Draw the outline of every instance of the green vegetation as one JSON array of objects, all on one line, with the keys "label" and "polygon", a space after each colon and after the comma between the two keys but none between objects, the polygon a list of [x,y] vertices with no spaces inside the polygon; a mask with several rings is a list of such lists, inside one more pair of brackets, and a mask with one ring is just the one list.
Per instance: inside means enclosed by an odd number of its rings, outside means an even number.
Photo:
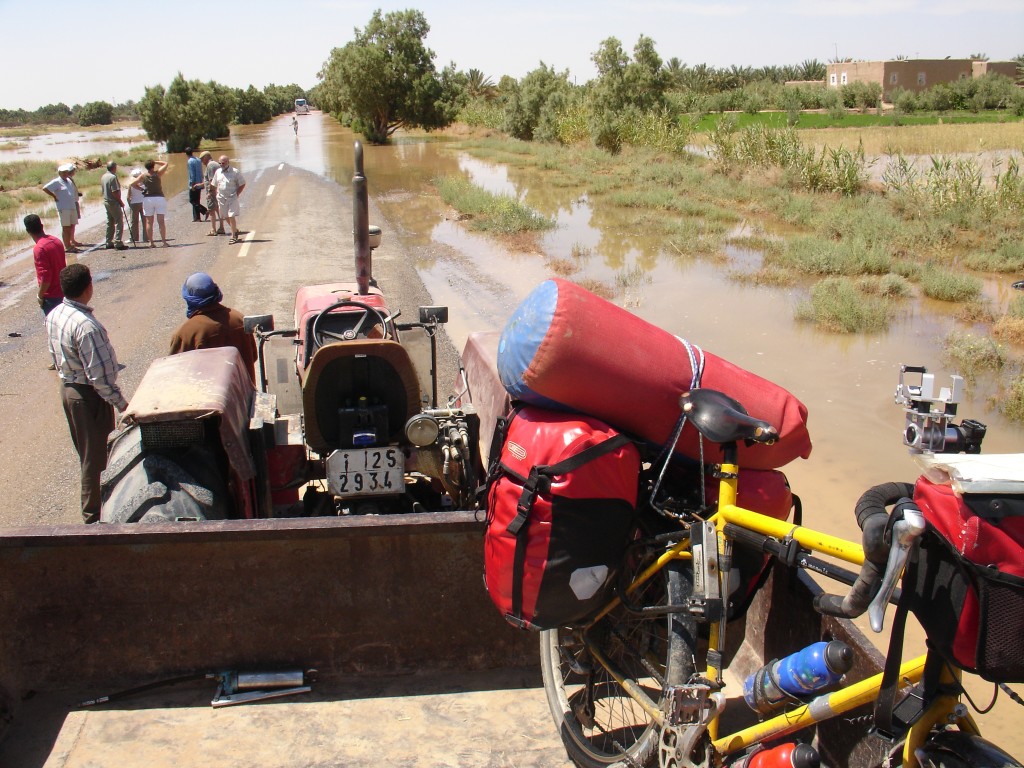
[{"label": "green vegetation", "polygon": [[921,287],[924,295],[937,300],[951,302],[964,302],[977,300],[981,294],[982,283],[978,278],[965,274],[932,267],[925,270],[921,277]]},{"label": "green vegetation", "polygon": [[1024,372],[1013,380],[1007,390],[1003,397],[997,398],[996,404],[1007,418],[1017,422],[1024,423]]},{"label": "green vegetation", "polygon": [[467,80],[448,68],[439,76],[433,64],[434,53],[424,45],[424,40],[430,28],[422,12],[413,10],[391,12],[385,15],[376,10],[364,30],[356,29],[354,39],[343,47],[333,49],[320,74],[317,97],[324,107],[372,143],[385,143],[396,130],[403,127],[429,130],[449,125],[455,117],[458,98],[463,94]]},{"label": "green vegetation", "polygon": [[990,338],[981,337],[968,333],[952,332],[945,338],[943,349],[946,359],[955,365],[957,370],[969,383],[973,384],[979,373],[986,371],[999,371],[1007,362],[1002,348]]},{"label": "green vegetation", "polygon": [[554,221],[540,214],[507,195],[495,195],[471,183],[461,176],[449,176],[434,180],[442,199],[462,214],[469,217],[470,225],[473,229],[507,235],[548,229],[554,226]]},{"label": "green vegetation", "polygon": [[812,322],[822,329],[839,333],[857,333],[881,331],[887,329],[892,307],[887,300],[860,291],[850,278],[832,277],[817,283],[813,288],[809,299],[797,305],[795,316],[799,320]]},{"label": "green vegetation", "polygon": [[113,121],[113,105],[107,102],[98,101],[85,104],[78,113],[78,122],[81,126],[102,125],[110,125]]},{"label": "green vegetation", "polygon": [[[41,190],[41,186],[55,177],[55,164],[51,161],[36,161],[22,160],[0,164],[0,249],[4,249],[15,243],[25,242],[26,238],[21,219],[26,213],[35,212],[45,220],[55,219],[56,213],[50,197]],[[156,148],[154,144],[141,144],[128,151],[120,151],[102,156],[90,156],[82,160],[82,165],[75,175],[75,181],[86,200],[99,195],[98,183],[106,162],[112,159],[124,168],[141,164],[152,156]]]}]

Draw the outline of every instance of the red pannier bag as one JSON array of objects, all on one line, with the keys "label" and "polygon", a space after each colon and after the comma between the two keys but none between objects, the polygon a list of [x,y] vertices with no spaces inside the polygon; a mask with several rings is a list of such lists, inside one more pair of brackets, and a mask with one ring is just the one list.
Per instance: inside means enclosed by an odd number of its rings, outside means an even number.
[{"label": "red pannier bag", "polygon": [[490,469],[487,493],[487,524],[485,536],[485,585],[492,600],[507,621],[517,627],[540,630],[582,622],[605,604],[628,545],[636,508],[640,466],[639,451],[630,439],[595,418],[526,406],[515,412],[507,425],[499,459]]},{"label": "red pannier bag", "polygon": [[917,561],[908,565],[902,588],[911,591],[910,608],[926,631],[929,647],[954,664],[993,682],[1024,682],[1024,496],[976,493],[960,494],[949,484],[934,483],[922,476],[915,486],[914,500],[927,520],[927,529],[921,540]]}]

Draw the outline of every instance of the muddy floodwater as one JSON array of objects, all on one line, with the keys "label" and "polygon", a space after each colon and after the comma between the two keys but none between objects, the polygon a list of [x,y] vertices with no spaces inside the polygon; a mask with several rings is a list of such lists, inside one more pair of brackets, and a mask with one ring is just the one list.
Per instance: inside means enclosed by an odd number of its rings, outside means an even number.
[{"label": "muddy floodwater", "polygon": [[[500,330],[513,309],[539,282],[553,276],[549,261],[574,261],[578,267],[571,280],[598,280],[617,291],[614,301],[648,321],[787,388],[807,405],[814,449],[809,460],[797,460],[784,468],[796,493],[803,498],[807,523],[852,536],[853,507],[862,490],[888,480],[912,480],[918,472],[901,441],[905,413],[892,402],[900,363],[924,365],[946,386],[954,369],[941,356],[942,339],[953,329],[978,331],[952,318],[953,306],[928,300],[910,300],[885,334],[841,335],[821,332],[793,319],[794,307],[805,295],[804,289],[755,287],[728,278],[728,270],[748,268],[760,255],[740,249],[730,250],[727,263],[682,257],[670,245],[644,231],[629,210],[594,207],[581,191],[545,184],[543,174],[479,160],[442,137],[412,138],[399,135],[390,147],[365,146],[365,166],[370,193],[395,231],[384,231],[384,238],[398,238],[417,266],[435,301],[451,308],[450,336],[459,348],[470,331]],[[353,134],[316,112],[300,119],[297,137],[284,119],[234,132],[231,146],[243,169],[253,169],[281,159],[350,184]],[[558,226],[538,238],[538,252],[517,253],[490,236],[473,233],[463,222],[455,221],[434,191],[432,179],[458,173],[491,191],[513,195],[540,212],[556,219]],[[970,386],[959,414],[988,424],[984,447],[986,453],[1024,453],[1024,427],[1006,421],[991,405],[994,383],[983,379]],[[996,307],[1005,306],[1014,293],[1008,280],[986,282],[986,293]],[[640,339],[607,339],[610,352],[619,344],[642,343]],[[644,392],[622,393],[643,409]],[[341,269],[347,270],[347,243],[342,245]],[[658,376],[657,361],[652,361],[651,378]]]}]

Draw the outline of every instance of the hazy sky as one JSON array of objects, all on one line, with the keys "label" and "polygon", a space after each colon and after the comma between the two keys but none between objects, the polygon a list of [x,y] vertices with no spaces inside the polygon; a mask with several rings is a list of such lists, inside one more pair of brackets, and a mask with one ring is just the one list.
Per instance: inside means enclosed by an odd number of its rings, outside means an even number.
[{"label": "hazy sky", "polygon": [[130,0],[98,3],[94,0],[0,0],[0,26],[7,30],[0,48],[0,107],[34,109],[46,103],[139,100],[146,85],[167,85],[179,70],[189,79],[212,80],[234,87],[297,83],[310,88],[332,48],[350,41],[355,27],[363,28],[376,8],[386,11],[416,8],[424,13],[431,29],[426,41],[439,68],[453,61],[459,69],[477,68],[497,82],[505,74],[520,78],[542,61],[582,83],[595,75],[590,57],[604,38],[617,37],[629,53],[642,33],[652,38],[662,59],[676,57],[690,65],[706,63],[712,66],[794,64],[810,58],[826,62],[836,56],[863,59],[966,57],[977,52],[999,61],[1024,54],[1024,0],[782,0],[775,2],[720,0],[676,2],[672,0],[605,1],[553,0],[363,2],[355,0]]}]

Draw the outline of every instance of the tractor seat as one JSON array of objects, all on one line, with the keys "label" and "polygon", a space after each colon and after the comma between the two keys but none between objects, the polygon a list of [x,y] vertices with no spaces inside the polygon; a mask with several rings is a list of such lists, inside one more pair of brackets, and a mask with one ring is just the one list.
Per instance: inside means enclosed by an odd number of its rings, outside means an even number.
[{"label": "tractor seat", "polygon": [[322,456],[339,447],[352,447],[352,419],[362,422],[369,414],[378,431],[376,445],[401,441],[406,421],[420,410],[420,392],[416,372],[406,349],[397,342],[389,340],[358,339],[349,342],[326,345],[316,350],[308,368],[302,388],[303,409],[307,444]]}]

